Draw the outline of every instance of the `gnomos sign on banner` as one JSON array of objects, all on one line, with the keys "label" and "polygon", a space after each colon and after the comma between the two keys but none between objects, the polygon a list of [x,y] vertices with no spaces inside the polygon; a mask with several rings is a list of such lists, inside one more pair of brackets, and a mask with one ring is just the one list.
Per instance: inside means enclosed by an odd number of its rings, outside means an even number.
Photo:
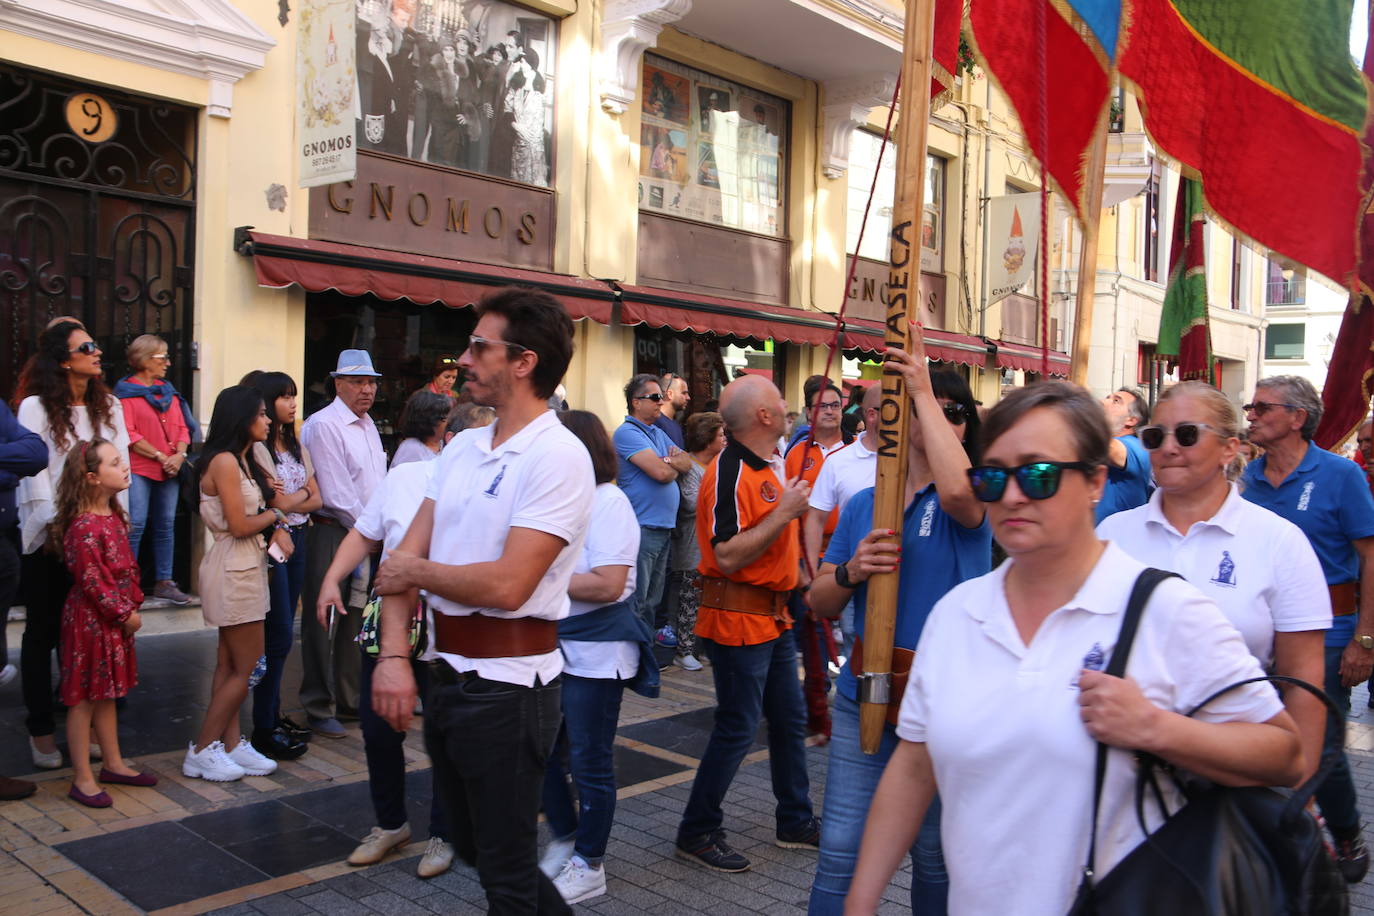
[{"label": "gnomos sign on banner", "polygon": [[1038,191],[991,198],[988,202],[988,229],[987,264],[988,304],[994,303],[1020,290],[1034,274],[1040,230],[1040,196]]},{"label": "gnomos sign on banner", "polygon": [[297,102],[296,137],[300,152],[300,187],[310,187],[353,179],[356,174],[355,118],[357,86],[355,32],[356,0],[305,0],[300,10],[297,34]]}]

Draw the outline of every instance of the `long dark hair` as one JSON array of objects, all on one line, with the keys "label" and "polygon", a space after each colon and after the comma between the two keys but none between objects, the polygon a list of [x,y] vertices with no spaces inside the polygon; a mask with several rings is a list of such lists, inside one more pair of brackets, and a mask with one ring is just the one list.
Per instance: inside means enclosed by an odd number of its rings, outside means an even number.
[{"label": "long dark hair", "polygon": [[270,423],[267,447],[271,452],[280,434],[282,443],[298,462],[303,462],[300,444],[297,438],[294,424],[280,424],[277,418],[275,403],[281,397],[297,396],[298,390],[294,381],[287,373],[276,371],[264,371],[256,374],[252,381],[243,383],[258,391],[266,407]]},{"label": "long dark hair", "polygon": [[937,398],[945,398],[962,406],[964,410],[965,420],[965,431],[963,446],[971,464],[979,464],[982,446],[981,435],[982,423],[971,391],[966,381],[956,372],[948,370],[936,370],[929,373],[933,392]]},{"label": "long dark hair", "polygon": [[[50,435],[57,450],[65,451],[77,441],[77,434],[71,418],[72,398],[67,371],[61,364],[70,358],[69,338],[75,330],[85,330],[79,322],[63,321],[43,331],[38,340],[38,347],[27,369],[20,397],[37,396],[47,416]],[[100,435],[102,426],[108,429],[111,439],[117,434],[112,408],[113,399],[101,376],[89,379],[82,404],[87,408],[94,435]]]},{"label": "long dark hair", "polygon": [[592,412],[581,410],[568,410],[558,412],[558,419],[585,445],[593,463],[596,485],[613,482],[617,473],[617,459],[615,449],[602,421]]},{"label": "long dark hair", "polygon": [[265,402],[260,392],[254,387],[238,385],[223,389],[216,398],[210,423],[210,428],[201,455],[197,461],[198,478],[202,480],[214,457],[220,453],[228,453],[248,472],[259,488],[265,502],[273,498],[274,494],[266,474],[256,461],[244,461],[240,458],[251,444],[249,429],[256,420]]}]

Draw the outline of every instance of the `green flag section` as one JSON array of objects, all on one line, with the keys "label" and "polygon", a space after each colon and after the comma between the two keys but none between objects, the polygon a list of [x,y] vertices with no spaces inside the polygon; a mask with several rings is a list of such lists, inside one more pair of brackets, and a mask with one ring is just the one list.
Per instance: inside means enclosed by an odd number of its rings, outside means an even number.
[{"label": "green flag section", "polygon": [[1117,59],[1121,74],[1136,85],[1148,132],[1164,151],[1206,182],[1208,205],[1229,224],[1264,245],[1341,283],[1352,281],[1358,262],[1357,234],[1361,215],[1361,139],[1369,109],[1366,85],[1347,53],[1353,0],[1134,0]]},{"label": "green flag section", "polygon": [[1176,203],[1168,284],[1161,314],[1156,355],[1171,367],[1178,366],[1182,379],[1197,379],[1215,383],[1207,307],[1204,230],[1205,218],[1201,182],[1185,178],[1180,184]]}]

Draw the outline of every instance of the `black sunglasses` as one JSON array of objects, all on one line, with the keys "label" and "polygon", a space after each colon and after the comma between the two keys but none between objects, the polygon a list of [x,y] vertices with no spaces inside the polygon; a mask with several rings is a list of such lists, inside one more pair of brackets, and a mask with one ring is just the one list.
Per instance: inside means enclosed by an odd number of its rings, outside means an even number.
[{"label": "black sunglasses", "polygon": [[955,426],[966,422],[967,416],[967,412],[966,407],[962,404],[952,403],[942,405],[942,411],[947,421]]},{"label": "black sunglasses", "polygon": [[663,395],[658,393],[654,393],[641,396],[634,397],[633,400],[649,400],[657,403],[663,401]]},{"label": "black sunglasses", "polygon": [[80,353],[86,355],[93,355],[101,350],[93,340],[87,340],[69,351],[72,353]]},{"label": "black sunglasses", "polygon": [[1166,436],[1172,434],[1180,447],[1186,448],[1196,445],[1202,431],[1216,431],[1210,424],[1186,422],[1178,424],[1171,430],[1159,425],[1146,426],[1137,430],[1137,437],[1147,450],[1156,450],[1162,446]]},{"label": "black sunglasses", "polygon": [[974,494],[981,501],[990,503],[999,501],[1004,495],[1009,478],[1014,475],[1021,491],[1027,498],[1034,500],[1048,499],[1058,492],[1063,470],[1078,470],[1086,473],[1095,469],[1096,465],[1085,462],[1038,461],[1015,467],[983,466],[973,467],[967,470]]},{"label": "black sunglasses", "polygon": [[1272,409],[1277,407],[1281,407],[1293,410],[1302,409],[1297,405],[1282,403],[1257,401],[1249,404],[1243,405],[1243,410],[1248,413],[1253,412],[1258,416],[1262,416]]}]

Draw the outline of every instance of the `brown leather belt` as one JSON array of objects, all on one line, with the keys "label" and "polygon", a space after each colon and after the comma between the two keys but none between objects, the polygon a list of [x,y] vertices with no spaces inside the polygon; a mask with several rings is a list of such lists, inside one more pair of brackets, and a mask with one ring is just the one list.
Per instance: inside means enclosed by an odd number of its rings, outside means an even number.
[{"label": "brown leather belt", "polygon": [[538,618],[500,618],[479,614],[460,616],[447,615],[435,610],[433,617],[432,639],[434,648],[441,653],[457,654],[472,658],[503,658],[539,655],[554,651],[558,648],[557,621]]},{"label": "brown leather belt", "polygon": [[1357,613],[1357,583],[1353,581],[1328,586],[1333,616],[1346,616]]},{"label": "brown leather belt", "polygon": [[702,576],[700,606],[751,614],[775,617],[781,616],[786,610],[789,592],[780,592],[758,586],[719,577]]},{"label": "brown leather belt", "polygon": [[[910,670],[914,657],[914,650],[894,646],[892,651],[890,699],[886,715],[887,722],[895,727],[898,721],[898,715],[909,677]],[[856,636],[849,663],[852,672],[856,678],[863,674],[863,645],[862,638]]]},{"label": "brown leather belt", "polygon": [[316,513],[310,513],[310,519],[316,524],[340,528],[344,527],[340,521],[332,517]]}]

